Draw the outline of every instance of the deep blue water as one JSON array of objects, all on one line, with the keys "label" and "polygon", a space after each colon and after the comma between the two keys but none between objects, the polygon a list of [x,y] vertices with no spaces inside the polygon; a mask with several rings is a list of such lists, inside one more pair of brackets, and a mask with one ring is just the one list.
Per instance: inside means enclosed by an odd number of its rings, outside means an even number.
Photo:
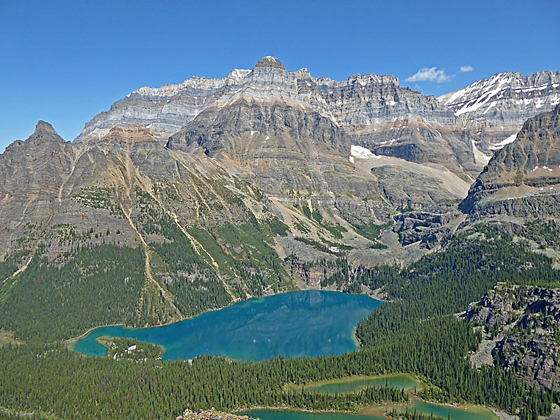
[{"label": "deep blue water", "polygon": [[164,346],[163,360],[191,359],[205,353],[246,361],[261,361],[280,354],[289,357],[341,354],[358,349],[353,330],[357,323],[380,306],[381,302],[364,295],[353,295],[336,292],[316,291],[298,291],[240,302],[218,311],[208,312],[197,317],[166,326],[141,329],[132,329],[119,326],[96,328],[77,343],[73,350],[86,355],[103,356],[107,354],[107,348],[95,340],[99,337],[128,337]]}]

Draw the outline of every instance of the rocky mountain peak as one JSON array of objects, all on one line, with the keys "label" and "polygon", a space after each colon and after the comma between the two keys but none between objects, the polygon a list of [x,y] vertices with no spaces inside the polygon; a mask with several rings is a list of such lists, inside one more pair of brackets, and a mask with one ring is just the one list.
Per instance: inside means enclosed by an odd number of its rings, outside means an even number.
[{"label": "rocky mountain peak", "polygon": [[475,82],[464,88],[439,97],[439,102],[454,111],[455,115],[459,117],[463,126],[469,129],[472,134],[471,139],[478,149],[490,155],[497,150],[512,142],[525,121],[543,112],[552,110],[560,101],[560,71],[543,71],[525,76],[517,72],[503,72]]},{"label": "rocky mountain peak", "polygon": [[274,68],[278,69],[285,70],[285,66],[284,65],[281,61],[274,57],[270,56],[267,56],[260,59],[255,66],[254,69],[261,68]]},{"label": "rocky mountain peak", "polygon": [[304,79],[302,80],[309,79],[313,79],[308,69],[304,67],[304,68],[301,69],[295,72],[296,77],[299,79]]},{"label": "rocky mountain peak", "polygon": [[233,69],[235,70],[231,71],[227,78],[229,84],[237,84],[241,82],[251,71],[250,70],[242,69]]},{"label": "rocky mountain peak", "polygon": [[356,74],[348,78],[348,84],[352,85],[356,84],[362,86],[366,86],[370,84],[377,85],[385,85],[389,84],[392,85],[399,86],[399,81],[396,76],[388,75],[365,74],[367,75]]},{"label": "rocky mountain peak", "polygon": [[36,126],[35,132],[32,135],[29,140],[36,141],[40,141],[45,139],[54,140],[58,140],[64,144],[64,141],[58,134],[51,124],[45,121],[39,120]]},{"label": "rocky mountain peak", "polygon": [[36,132],[44,131],[48,132],[57,134],[56,133],[56,132],[52,125],[47,122],[43,121],[44,120],[39,120],[36,125],[35,133]]}]

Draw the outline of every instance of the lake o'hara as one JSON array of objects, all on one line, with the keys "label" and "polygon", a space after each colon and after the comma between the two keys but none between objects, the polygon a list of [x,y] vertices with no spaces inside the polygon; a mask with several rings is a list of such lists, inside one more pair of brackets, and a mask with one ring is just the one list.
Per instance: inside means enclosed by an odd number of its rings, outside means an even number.
[{"label": "lake o'hara", "polygon": [[127,328],[122,326],[102,327],[93,330],[75,344],[74,350],[85,355],[106,356],[109,350],[96,340],[100,337],[128,337],[162,346],[164,350],[163,360],[192,359],[198,355],[207,354],[222,356],[241,361],[261,361],[280,355],[287,357],[309,357],[346,353],[358,349],[353,330],[359,322],[380,306],[381,302],[364,295],[355,295],[333,292],[312,290],[292,292],[247,300],[216,311],[204,313],[197,317],[166,326],[138,329]]}]

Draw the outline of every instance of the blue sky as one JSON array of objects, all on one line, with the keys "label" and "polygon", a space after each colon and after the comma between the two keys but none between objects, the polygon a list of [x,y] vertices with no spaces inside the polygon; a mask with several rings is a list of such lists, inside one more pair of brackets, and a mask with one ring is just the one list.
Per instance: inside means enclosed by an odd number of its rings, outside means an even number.
[{"label": "blue sky", "polygon": [[395,74],[403,84],[427,94],[438,95],[461,88],[477,80],[504,71],[515,71],[528,74],[544,70],[560,70],[560,2],[556,0],[468,0],[409,0],[235,1],[144,1],[113,1],[0,0],[0,87],[2,94],[0,109],[0,151],[14,140],[28,138],[39,119],[50,122],[66,141],[74,139],[87,121],[133,90],[143,86],[157,87],[169,83],[179,83],[192,76],[224,77],[234,68],[252,68],[261,56],[275,55],[292,71],[307,67],[312,75],[344,80],[356,73]]}]

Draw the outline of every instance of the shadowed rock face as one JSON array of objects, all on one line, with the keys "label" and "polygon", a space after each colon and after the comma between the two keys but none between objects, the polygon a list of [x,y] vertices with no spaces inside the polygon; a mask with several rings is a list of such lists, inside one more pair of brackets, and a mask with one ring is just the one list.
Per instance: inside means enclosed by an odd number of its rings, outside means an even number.
[{"label": "shadowed rock face", "polygon": [[70,174],[74,157],[74,151],[71,144],[64,141],[47,122],[39,121],[35,131],[27,141],[17,141],[8,146],[0,158],[0,248],[9,249],[12,241],[25,235],[25,228],[21,222],[42,226],[49,223],[57,207],[57,200],[60,189],[66,178]]},{"label": "shadowed rock face", "polygon": [[331,120],[310,109],[288,101],[279,100],[268,102],[245,96],[225,105],[219,102],[207,109],[180,131],[171,137],[167,145],[168,149],[194,153],[201,150],[206,155],[219,161],[230,160],[235,162],[252,182],[269,195],[289,200],[295,195],[303,194],[321,202],[322,207],[334,208],[336,200],[335,194],[343,194],[357,197],[369,194],[381,195],[376,178],[369,173],[359,174],[349,161],[350,143],[344,132]]},{"label": "shadowed rock face", "polygon": [[51,125],[43,121],[39,121],[33,134],[27,141],[17,141],[11,144],[0,158],[0,187],[4,193],[13,193],[23,189],[33,194],[56,194],[65,176],[69,173],[71,165],[71,157],[73,150],[71,144],[66,142],[56,133]]},{"label": "shadowed rock face", "polygon": [[466,199],[461,203],[460,208],[463,212],[478,215],[488,215],[505,214],[525,217],[554,216],[560,214],[560,104],[553,111],[540,114],[526,122],[514,141],[497,152],[472,186]]},{"label": "shadowed rock face", "polygon": [[255,70],[257,68],[274,68],[278,69],[285,70],[285,68],[284,64],[277,59],[277,58],[269,56],[260,59],[255,66]]}]

